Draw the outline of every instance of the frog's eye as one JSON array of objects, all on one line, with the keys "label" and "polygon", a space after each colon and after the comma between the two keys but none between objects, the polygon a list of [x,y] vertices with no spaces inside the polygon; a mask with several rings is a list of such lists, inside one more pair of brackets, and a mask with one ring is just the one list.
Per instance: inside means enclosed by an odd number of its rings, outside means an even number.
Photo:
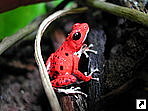
[{"label": "frog's eye", "polygon": [[81,33],[79,32],[77,32],[73,34],[73,40],[79,40],[81,36]]}]

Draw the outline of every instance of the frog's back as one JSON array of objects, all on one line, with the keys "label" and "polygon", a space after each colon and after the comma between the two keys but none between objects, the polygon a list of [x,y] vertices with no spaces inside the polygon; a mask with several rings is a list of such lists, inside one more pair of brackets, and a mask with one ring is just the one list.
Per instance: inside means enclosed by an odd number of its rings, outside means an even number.
[{"label": "frog's back", "polygon": [[67,51],[63,49],[62,51],[60,47],[56,52],[51,55],[51,60],[50,69],[51,71],[55,71],[59,73],[61,75],[63,75],[67,73],[71,74],[72,73],[73,65],[73,54],[68,51]]}]

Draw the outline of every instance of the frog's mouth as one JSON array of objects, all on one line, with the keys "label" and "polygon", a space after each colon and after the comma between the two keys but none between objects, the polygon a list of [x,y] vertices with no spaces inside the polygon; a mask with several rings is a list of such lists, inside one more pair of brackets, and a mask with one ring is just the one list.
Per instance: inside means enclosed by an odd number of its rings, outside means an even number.
[{"label": "frog's mouth", "polygon": [[88,29],[82,42],[83,44],[86,39],[89,31],[89,30],[90,29]]}]

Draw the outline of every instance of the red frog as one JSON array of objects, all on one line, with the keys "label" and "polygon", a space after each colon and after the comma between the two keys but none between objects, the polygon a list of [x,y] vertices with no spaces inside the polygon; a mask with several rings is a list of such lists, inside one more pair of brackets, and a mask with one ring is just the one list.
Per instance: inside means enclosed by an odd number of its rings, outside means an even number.
[{"label": "red frog", "polygon": [[89,52],[97,53],[96,51],[88,49],[93,46],[91,45],[87,47],[86,43],[85,45],[84,42],[85,40],[89,31],[89,27],[87,23],[77,23],[73,25],[72,30],[68,37],[67,37],[65,42],[55,51],[57,52],[52,53],[48,59],[46,63],[48,73],[53,80],[51,82],[53,87],[60,87],[68,85],[76,82],[78,78],[80,80],[81,80],[85,82],[89,81],[92,79],[97,80],[97,78],[92,78],[92,76],[91,76],[93,72],[87,76],[83,74],[83,73],[78,70],[78,64],[82,53],[84,53],[88,58],[86,51],[91,51]]}]

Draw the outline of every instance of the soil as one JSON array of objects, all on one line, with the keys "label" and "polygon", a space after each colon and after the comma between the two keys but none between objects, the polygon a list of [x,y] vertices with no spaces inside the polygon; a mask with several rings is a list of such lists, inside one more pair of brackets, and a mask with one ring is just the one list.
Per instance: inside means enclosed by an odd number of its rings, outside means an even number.
[{"label": "soil", "polygon": [[25,41],[18,43],[14,46],[8,50],[1,56],[0,57],[0,76],[1,74],[0,83],[0,98],[1,104],[0,111],[46,111],[50,109],[48,101],[44,92],[43,85],[42,87],[41,81],[37,67],[35,61],[34,57],[34,53],[33,44],[34,46],[33,40],[25,40]]}]

